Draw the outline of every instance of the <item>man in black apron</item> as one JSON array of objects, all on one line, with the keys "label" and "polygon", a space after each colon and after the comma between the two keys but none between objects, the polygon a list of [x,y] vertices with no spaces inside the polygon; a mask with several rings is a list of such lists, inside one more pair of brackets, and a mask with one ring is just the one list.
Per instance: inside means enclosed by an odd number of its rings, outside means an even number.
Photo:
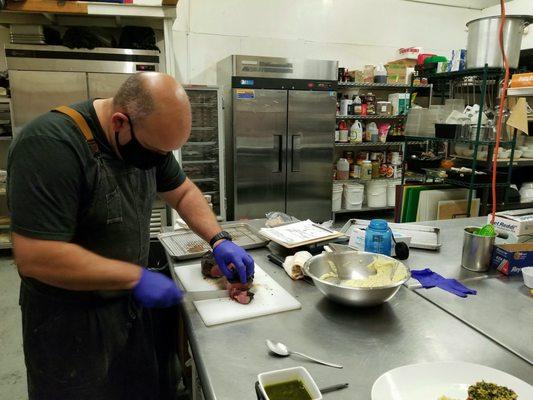
[{"label": "man in black apron", "polygon": [[161,274],[147,270],[151,208],[156,192],[177,211],[193,230],[213,246],[215,258],[228,278],[236,272],[243,283],[253,274],[253,260],[244,250],[231,242],[231,237],[221,229],[198,188],[186,177],[172,154],[188,140],[191,128],[190,104],[184,89],[169,76],[157,73],[135,74],[125,82],[113,98],[92,100],[58,108],[28,123],[12,144],[8,159],[8,199],[11,212],[15,261],[22,279],[20,300],[23,323],[23,339],[30,399],[107,399],[159,399],[158,373],[150,313],[145,309],[169,307],[179,302],[182,295],[172,280]]}]

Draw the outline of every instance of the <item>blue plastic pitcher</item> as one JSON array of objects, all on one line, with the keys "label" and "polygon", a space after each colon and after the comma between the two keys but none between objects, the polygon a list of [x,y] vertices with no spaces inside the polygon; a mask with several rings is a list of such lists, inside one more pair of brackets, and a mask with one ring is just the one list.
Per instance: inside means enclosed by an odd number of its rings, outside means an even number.
[{"label": "blue plastic pitcher", "polygon": [[392,233],[388,226],[387,221],[380,219],[372,219],[366,230],[365,239],[365,251],[375,253],[391,256],[392,240]]}]

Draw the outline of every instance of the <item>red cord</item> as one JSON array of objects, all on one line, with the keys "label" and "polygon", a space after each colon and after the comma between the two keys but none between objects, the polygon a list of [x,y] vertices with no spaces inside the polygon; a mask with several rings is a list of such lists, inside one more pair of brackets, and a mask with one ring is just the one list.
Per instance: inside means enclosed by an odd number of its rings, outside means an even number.
[{"label": "red cord", "polygon": [[494,224],[495,217],[497,206],[496,208],[497,202],[497,171],[498,155],[500,144],[503,121],[503,113],[509,80],[509,66],[505,51],[503,44],[503,29],[505,25],[506,18],[505,5],[505,0],[500,0],[501,12],[501,16],[499,30],[499,43],[504,65],[505,71],[504,79],[500,95],[500,99],[496,129],[496,135],[494,152],[493,157],[492,180],[492,205],[491,224]]}]

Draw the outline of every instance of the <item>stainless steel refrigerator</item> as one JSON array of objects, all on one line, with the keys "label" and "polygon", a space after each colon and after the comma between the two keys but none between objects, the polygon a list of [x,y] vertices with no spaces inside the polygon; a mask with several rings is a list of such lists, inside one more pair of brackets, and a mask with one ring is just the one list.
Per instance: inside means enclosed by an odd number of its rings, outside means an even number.
[{"label": "stainless steel refrigerator", "polygon": [[[109,48],[83,49],[71,49],[61,46],[9,44],[4,46],[10,82],[13,128],[13,136],[17,135],[25,124],[40,115],[60,105],[66,105],[91,98],[101,98],[113,96],[121,85],[132,73],[146,71],[160,71],[160,55],[158,51],[148,50],[116,49]],[[167,213],[165,203],[158,199],[153,204],[150,226],[151,237],[155,239],[162,226],[167,226]]]},{"label": "stainless steel refrigerator", "polygon": [[297,60],[280,58],[234,55],[219,62],[217,66],[218,85],[222,88],[225,124],[226,156],[226,176],[229,219],[260,218],[270,211],[282,211],[301,219],[309,218],[319,222],[331,218],[331,191],[333,151],[335,124],[337,61]]}]

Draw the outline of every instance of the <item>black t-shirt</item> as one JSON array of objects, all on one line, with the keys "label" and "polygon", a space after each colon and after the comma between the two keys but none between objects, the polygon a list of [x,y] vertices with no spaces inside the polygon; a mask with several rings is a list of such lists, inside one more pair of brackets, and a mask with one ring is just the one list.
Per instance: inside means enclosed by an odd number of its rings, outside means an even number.
[{"label": "black t-shirt", "polygon": [[[71,241],[76,231],[78,216],[91,202],[97,176],[97,164],[83,136],[73,121],[66,115],[56,112],[48,112],[28,123],[12,143],[8,157],[8,202],[11,214],[11,225],[14,232],[32,238],[50,240]],[[156,168],[157,192],[165,192],[175,189],[185,181],[185,175],[172,153]],[[98,144],[99,150],[107,156],[117,157],[109,144],[97,117],[92,100],[70,105],[84,116]]]}]

